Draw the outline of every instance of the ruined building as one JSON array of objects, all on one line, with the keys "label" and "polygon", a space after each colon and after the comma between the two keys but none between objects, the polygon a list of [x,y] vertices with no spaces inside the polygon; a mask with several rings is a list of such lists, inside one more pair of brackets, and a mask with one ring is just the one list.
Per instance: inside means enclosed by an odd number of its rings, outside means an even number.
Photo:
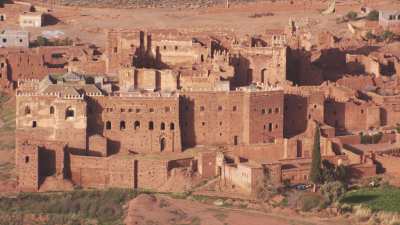
[{"label": "ruined building", "polygon": [[[25,191],[54,190],[58,181],[69,182],[74,185],[99,188],[110,187],[159,189],[173,176],[175,170],[182,169],[198,174],[203,178],[219,177],[221,183],[232,183],[252,194],[268,171],[273,182],[279,183],[285,181],[296,183],[307,182],[316,127],[321,129],[321,156],[335,165],[346,165],[359,176],[368,176],[376,174],[375,155],[368,151],[362,152],[353,149],[364,147],[357,132],[382,125],[380,98],[364,99],[362,94],[347,86],[349,82],[344,79],[337,83],[324,82],[319,86],[294,87],[288,77],[290,57],[301,52],[288,54],[288,40],[284,34],[264,35],[241,38],[223,35],[208,36],[169,30],[156,31],[107,31],[107,42],[104,54],[100,54],[93,48],[74,47],[66,49],[62,57],[41,57],[37,63],[44,66],[45,70],[26,77],[21,75],[14,78],[13,56],[0,58],[1,74],[7,74],[7,80],[16,81],[16,160],[19,177],[19,189]],[[382,141],[393,141],[394,135],[384,133]],[[365,120],[361,122],[350,120],[348,114]],[[31,61],[16,54],[21,63]],[[307,67],[302,69],[304,73],[314,66]],[[100,75],[103,70],[108,76]]]}]

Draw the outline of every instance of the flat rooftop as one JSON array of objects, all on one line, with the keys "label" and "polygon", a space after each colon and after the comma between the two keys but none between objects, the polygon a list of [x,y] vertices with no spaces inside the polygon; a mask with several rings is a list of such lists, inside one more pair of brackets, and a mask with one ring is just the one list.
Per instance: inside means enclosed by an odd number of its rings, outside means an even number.
[{"label": "flat rooftop", "polygon": [[28,31],[18,30],[4,30],[0,32],[0,34],[7,35],[24,35],[28,36],[29,32]]},{"label": "flat rooftop", "polygon": [[380,143],[376,144],[356,144],[350,145],[349,143],[349,146],[357,150],[364,152],[372,152],[383,153],[393,151],[399,149],[400,149],[400,145],[396,143]]}]

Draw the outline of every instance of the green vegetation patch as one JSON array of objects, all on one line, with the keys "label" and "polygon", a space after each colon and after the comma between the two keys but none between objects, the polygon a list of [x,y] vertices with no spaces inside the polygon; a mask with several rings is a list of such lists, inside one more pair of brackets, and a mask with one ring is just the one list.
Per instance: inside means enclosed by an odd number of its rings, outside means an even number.
[{"label": "green vegetation patch", "polygon": [[[59,193],[49,193],[45,194],[41,193],[24,193],[20,194],[16,197],[0,197],[0,212],[32,214],[39,215],[51,215],[50,219],[58,219],[67,217],[76,219],[81,218],[85,220],[90,219],[97,220],[99,224],[105,224],[109,225],[114,224],[122,224],[123,215],[124,215],[123,205],[129,200],[137,196],[137,192],[123,189],[110,189],[102,191],[98,190],[94,191],[86,191],[80,190],[71,192]],[[56,217],[53,215],[61,215],[64,217]]]},{"label": "green vegetation patch", "polygon": [[365,188],[349,192],[345,194],[341,201],[342,203],[346,203],[354,205],[359,204],[365,205],[369,208],[374,211],[400,212],[400,189],[392,187],[387,187],[385,188]]}]

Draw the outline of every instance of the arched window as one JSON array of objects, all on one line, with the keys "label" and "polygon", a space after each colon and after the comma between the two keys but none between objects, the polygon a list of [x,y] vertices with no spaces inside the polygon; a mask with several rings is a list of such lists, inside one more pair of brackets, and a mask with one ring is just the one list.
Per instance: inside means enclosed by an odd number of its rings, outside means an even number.
[{"label": "arched window", "polygon": [[154,128],[154,122],[152,121],[150,121],[148,126],[149,130],[153,130]]},{"label": "arched window", "polygon": [[262,83],[266,83],[267,73],[267,69],[265,68],[261,70],[261,81]]},{"label": "arched window", "polygon": [[162,130],[165,130],[165,123],[163,121],[160,126],[161,131]]},{"label": "arched window", "polygon": [[112,126],[110,121],[107,121],[106,124],[106,130],[111,130]]},{"label": "arched window", "polygon": [[68,107],[66,110],[65,117],[66,115],[66,119],[70,118],[74,118],[75,111],[73,111],[75,110],[71,108],[73,107]]},{"label": "arched window", "polygon": [[135,121],[134,124],[134,128],[135,130],[140,128],[140,122],[139,121]]},{"label": "arched window", "polygon": [[120,130],[125,130],[126,126],[125,125],[125,121],[120,121]]},{"label": "arched window", "polygon": [[51,105],[49,112],[52,116],[55,112],[55,108],[52,106]]},{"label": "arched window", "polygon": [[160,151],[163,152],[165,150],[166,146],[166,139],[165,138],[161,138],[160,141]]},{"label": "arched window", "polygon": [[170,130],[174,130],[175,128],[174,123],[170,123]]},{"label": "arched window", "polygon": [[27,115],[31,114],[31,111],[29,106],[26,106],[25,109],[25,115]]}]

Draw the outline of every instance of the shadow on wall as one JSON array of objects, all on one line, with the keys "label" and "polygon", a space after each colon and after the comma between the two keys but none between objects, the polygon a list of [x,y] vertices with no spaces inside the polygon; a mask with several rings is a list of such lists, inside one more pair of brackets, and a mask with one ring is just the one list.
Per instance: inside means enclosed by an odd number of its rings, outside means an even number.
[{"label": "shadow on wall", "polygon": [[146,39],[147,41],[145,46],[144,38],[145,40],[145,35],[143,31],[141,31],[140,34],[140,46],[136,49],[134,53],[135,57],[133,59],[132,65],[133,65],[138,68],[143,68],[164,69],[169,69],[168,65],[162,62],[162,57],[159,46],[156,46],[156,50],[155,55],[153,54],[152,47],[152,39],[150,34],[148,34]]},{"label": "shadow on wall", "polygon": [[304,132],[307,128],[307,120],[308,122],[307,113],[308,103],[307,98],[301,96],[295,95],[285,95],[284,98],[284,137],[290,137],[295,136]]},{"label": "shadow on wall", "polygon": [[321,70],[311,63],[311,54],[303,49],[291,49],[289,48],[287,52],[287,64],[286,62],[287,79],[295,84],[300,85],[320,85],[323,81]]},{"label": "shadow on wall", "polygon": [[194,101],[189,99],[189,98],[182,96],[180,96],[180,113],[179,118],[180,124],[179,124],[181,132],[182,147],[184,148],[188,148],[193,147],[196,145],[196,141],[194,128],[195,120],[194,114],[195,110]]},{"label": "shadow on wall", "polygon": [[48,26],[55,25],[61,22],[59,19],[50,14],[44,14],[43,17],[43,22],[44,20],[43,26]]},{"label": "shadow on wall", "polygon": [[107,142],[107,146],[108,154],[111,155],[119,153],[121,147],[121,143],[119,141],[109,140]]},{"label": "shadow on wall", "polygon": [[250,67],[250,61],[246,58],[241,55],[231,58],[231,62],[230,63],[234,68],[234,75],[231,86],[234,87],[246,86],[251,84],[252,80],[252,70]]}]

